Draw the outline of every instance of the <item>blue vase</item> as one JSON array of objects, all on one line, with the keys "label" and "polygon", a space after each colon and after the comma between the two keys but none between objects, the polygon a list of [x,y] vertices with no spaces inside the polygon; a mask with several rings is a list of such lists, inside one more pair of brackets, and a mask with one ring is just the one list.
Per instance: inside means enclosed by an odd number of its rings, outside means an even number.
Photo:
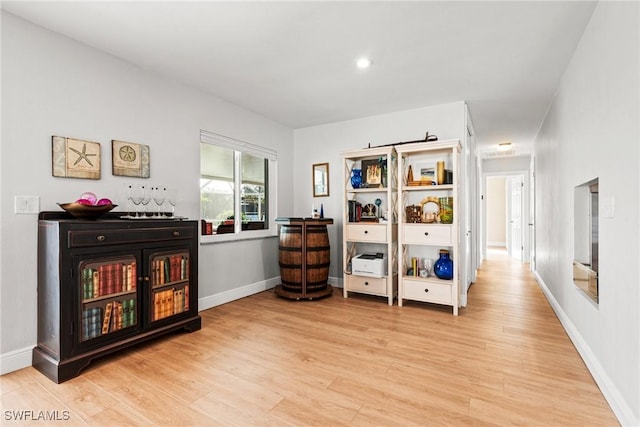
[{"label": "blue vase", "polygon": [[359,188],[361,188],[360,187],[362,183],[362,170],[360,169],[352,169],[351,180],[351,184],[354,189]]},{"label": "blue vase", "polygon": [[439,259],[435,263],[433,269],[436,276],[441,279],[446,280],[451,280],[453,277],[453,262],[449,255],[449,251],[442,249],[440,253]]}]

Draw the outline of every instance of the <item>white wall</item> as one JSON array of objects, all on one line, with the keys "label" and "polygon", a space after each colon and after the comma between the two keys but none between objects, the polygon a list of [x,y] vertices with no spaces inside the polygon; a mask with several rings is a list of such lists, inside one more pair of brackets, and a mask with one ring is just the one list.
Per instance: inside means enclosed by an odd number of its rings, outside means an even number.
[{"label": "white wall", "polygon": [[[145,181],[179,188],[180,194],[176,214],[199,219],[199,148],[200,128],[278,150],[278,211],[292,211],[292,169],[293,131],[288,128],[217,98],[157,76],[79,43],[31,24],[2,11],[2,85],[1,232],[0,316],[2,372],[30,364],[31,350],[36,342],[36,292],[37,216],[13,214],[14,195],[35,195],[40,197],[40,210],[61,210],[55,203],[75,200],[82,191],[90,190],[124,204],[118,195],[118,187],[133,178],[116,177],[111,174],[111,139],[119,139],[149,145],[151,153],[151,178]],[[244,287],[264,284],[265,280],[279,276],[277,260],[277,238],[201,246],[200,252],[199,298],[211,306],[217,296]],[[55,178],[51,176],[51,135],[68,136],[102,143],[102,180]]]},{"label": "white wall", "polygon": [[[640,257],[639,210],[639,82],[639,4],[635,2],[599,2],[563,78],[536,141],[536,239],[537,275],[560,318],[622,424],[636,426],[640,424],[640,320],[639,261]],[[599,176],[600,224],[599,267],[599,304],[595,305],[572,284],[573,230],[573,201],[574,187]],[[608,201],[614,205],[614,211],[608,214],[602,208]]]},{"label": "white wall", "polygon": [[506,239],[507,216],[506,211],[506,178],[503,176],[497,176],[493,177],[487,177],[486,193],[487,213],[487,242],[488,246],[497,246],[506,247],[507,242]]},{"label": "white wall", "polygon": [[[342,218],[344,179],[341,153],[345,151],[399,142],[423,139],[427,131],[442,140],[449,139],[460,139],[463,145],[466,137],[465,120],[465,102],[456,102],[448,104],[404,111],[295,130],[294,135],[295,144],[294,163],[294,209],[292,214],[298,216],[309,216],[312,204],[323,203],[325,216],[334,218],[334,225],[329,227],[329,235],[331,247],[331,259],[330,276],[342,280]],[[330,197],[313,198],[311,179],[312,164],[330,162]]]}]

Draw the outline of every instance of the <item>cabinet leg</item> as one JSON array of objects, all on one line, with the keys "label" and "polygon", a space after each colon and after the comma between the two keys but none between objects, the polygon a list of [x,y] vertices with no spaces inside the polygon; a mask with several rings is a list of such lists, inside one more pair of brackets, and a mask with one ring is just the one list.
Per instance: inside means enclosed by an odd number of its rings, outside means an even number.
[{"label": "cabinet leg", "polygon": [[61,383],[75,377],[77,377],[84,368],[89,365],[91,358],[81,358],[68,360],[59,362],[37,347],[33,349],[32,360],[32,366],[56,383]]}]

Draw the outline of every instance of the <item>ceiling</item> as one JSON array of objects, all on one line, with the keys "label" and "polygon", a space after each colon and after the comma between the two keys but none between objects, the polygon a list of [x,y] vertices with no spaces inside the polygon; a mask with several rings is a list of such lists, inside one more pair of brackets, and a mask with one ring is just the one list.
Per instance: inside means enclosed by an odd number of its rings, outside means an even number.
[{"label": "ceiling", "polygon": [[[529,149],[566,67],[596,4],[584,1],[468,1],[386,1],[291,1],[287,2],[141,1],[137,2],[57,1],[34,2],[24,1],[1,1],[4,10],[149,70],[210,93],[277,121],[294,129],[390,112],[464,100],[468,102],[479,144],[486,149],[509,139],[521,152]],[[355,68],[356,58],[364,54],[373,60],[373,66],[365,71]]]}]

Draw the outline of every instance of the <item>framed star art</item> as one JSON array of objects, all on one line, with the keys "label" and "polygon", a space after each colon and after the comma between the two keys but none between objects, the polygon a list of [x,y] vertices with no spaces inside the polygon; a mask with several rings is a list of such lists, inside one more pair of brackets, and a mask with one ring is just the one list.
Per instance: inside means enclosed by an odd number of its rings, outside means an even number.
[{"label": "framed star art", "polygon": [[101,178],[101,148],[100,143],[57,136],[52,136],[52,173],[54,177],[80,178],[97,180]]},{"label": "framed star art", "polygon": [[150,150],[148,145],[144,145],[116,140],[112,140],[112,163],[113,167],[112,171],[113,175],[146,178],[150,177]]}]

